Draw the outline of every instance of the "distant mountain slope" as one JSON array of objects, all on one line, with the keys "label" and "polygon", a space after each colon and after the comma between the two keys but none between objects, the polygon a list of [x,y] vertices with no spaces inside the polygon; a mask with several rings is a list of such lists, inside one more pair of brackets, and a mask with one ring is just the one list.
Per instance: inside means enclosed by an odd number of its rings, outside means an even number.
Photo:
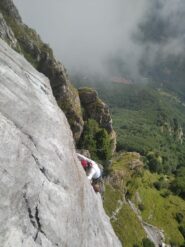
[{"label": "distant mountain slope", "polygon": [[94,86],[98,91],[100,95],[109,105],[113,116],[113,125],[116,129],[118,142],[117,146],[119,150],[136,151],[146,156],[150,151],[162,158],[162,162],[158,168],[160,171],[169,172],[174,171],[177,167],[185,164],[185,141],[184,137],[185,129],[185,104],[178,96],[178,95],[168,90],[159,89],[149,84],[135,84],[127,85],[118,83],[114,83],[108,80],[101,80],[97,78],[83,79],[76,78],[76,85],[89,84]]}]

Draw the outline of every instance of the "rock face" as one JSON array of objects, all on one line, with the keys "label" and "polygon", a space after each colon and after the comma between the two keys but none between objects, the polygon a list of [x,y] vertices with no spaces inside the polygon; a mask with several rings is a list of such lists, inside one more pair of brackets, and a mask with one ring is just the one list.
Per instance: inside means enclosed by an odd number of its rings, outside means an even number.
[{"label": "rock face", "polygon": [[[81,135],[83,128],[84,123],[82,117],[80,102],[78,92],[72,85],[67,74],[66,70],[62,64],[56,60],[51,49],[48,45],[43,43],[38,34],[33,30],[27,26],[23,24],[20,16],[16,8],[11,0],[1,0],[0,5],[0,11],[4,15],[3,22],[3,27],[0,16],[0,32],[1,38],[8,42],[7,36],[11,38],[9,45],[16,49],[26,57],[28,61],[34,65],[36,69],[45,74],[50,80],[51,85],[53,92],[58,104],[62,109],[67,117],[71,127],[75,141],[78,141]],[[7,30],[6,35],[1,35],[1,29],[4,34],[5,25]],[[11,42],[14,35],[18,43],[14,44],[15,41]],[[17,45],[15,47],[11,44]]]},{"label": "rock face", "polygon": [[0,12],[0,38],[1,38],[7,42],[11,47],[15,49],[17,46],[17,41],[14,35],[14,34],[11,29],[7,24],[2,14]]},{"label": "rock face", "polygon": [[90,118],[96,120],[102,128],[105,128],[110,136],[112,143],[112,150],[114,153],[116,146],[116,134],[112,126],[112,119],[109,111],[109,107],[98,97],[97,93],[94,89],[90,88],[80,88],[79,90],[79,94],[81,103],[84,110],[84,120],[86,120]]},{"label": "rock face", "polygon": [[82,116],[80,101],[77,89],[74,88],[70,82],[67,72],[64,66],[59,62],[57,62],[51,54],[51,50],[49,48],[42,50],[41,55],[41,57],[38,66],[38,70],[46,75],[50,80],[51,85],[53,92],[54,95],[61,109],[64,111],[70,125],[75,141],[78,141],[82,133],[84,124]]},{"label": "rock face", "polygon": [[80,88],[79,91],[80,100],[82,105],[85,111],[84,114],[85,121],[86,120],[89,118],[95,119],[100,125],[101,127],[106,129],[109,134],[112,130],[112,119],[109,110],[108,106],[99,98],[96,91],[91,88]]},{"label": "rock face", "polygon": [[2,9],[4,13],[5,11],[7,15],[10,16],[16,20],[16,21],[21,23],[22,21],[22,20],[17,9],[16,9],[12,0],[1,0],[0,6],[1,4],[1,9]]},{"label": "rock face", "polygon": [[39,73],[22,57],[0,40],[0,156],[0,178],[0,247],[52,247],[56,246],[63,247],[92,247],[96,246],[107,247],[117,247],[121,246],[111,227],[109,220],[104,212],[100,196],[95,194],[89,183],[81,166],[77,159],[74,148],[72,134],[65,116],[59,108],[51,92],[49,81],[44,75]]}]

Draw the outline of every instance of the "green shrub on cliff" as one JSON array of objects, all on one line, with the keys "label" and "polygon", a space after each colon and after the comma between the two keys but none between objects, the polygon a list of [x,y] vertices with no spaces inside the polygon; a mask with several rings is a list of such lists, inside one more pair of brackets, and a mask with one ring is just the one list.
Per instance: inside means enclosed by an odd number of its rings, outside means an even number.
[{"label": "green shrub on cliff", "polygon": [[92,156],[92,158],[97,158],[96,149],[96,141],[95,136],[98,131],[99,131],[99,127],[98,123],[94,120],[93,119],[89,119],[85,124],[84,126],[84,130],[79,142],[79,147],[82,148],[88,149]]},{"label": "green shrub on cliff", "polygon": [[185,199],[185,167],[180,167],[176,172],[175,174],[176,176],[174,180],[171,185],[171,190],[176,194],[180,196]]},{"label": "green shrub on cliff", "polygon": [[152,241],[147,238],[144,238],[142,241],[144,247],[155,247],[154,243],[152,242],[150,242]]},{"label": "green shrub on cliff", "polygon": [[104,161],[109,160],[111,157],[111,141],[109,136],[106,130],[100,127],[98,123],[93,119],[87,119],[89,120],[85,123],[84,130],[78,145],[80,149],[81,148],[84,148],[89,150],[91,154],[93,159]]},{"label": "green shrub on cliff", "polygon": [[95,138],[96,138],[97,153],[98,157],[102,160],[109,160],[111,157],[111,142],[108,134],[106,130],[104,129],[100,129],[96,134]]}]

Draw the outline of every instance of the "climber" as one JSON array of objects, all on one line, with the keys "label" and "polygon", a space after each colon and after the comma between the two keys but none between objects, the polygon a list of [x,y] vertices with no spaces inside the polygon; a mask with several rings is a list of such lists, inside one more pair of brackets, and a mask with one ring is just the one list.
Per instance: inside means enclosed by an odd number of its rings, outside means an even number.
[{"label": "climber", "polygon": [[97,192],[102,192],[102,188],[101,184],[103,183],[102,180],[102,176],[101,171],[97,163],[94,161],[86,157],[85,156],[78,153],[77,154],[79,160],[80,160],[83,167],[87,175],[87,178],[90,180],[93,187],[96,193]]}]

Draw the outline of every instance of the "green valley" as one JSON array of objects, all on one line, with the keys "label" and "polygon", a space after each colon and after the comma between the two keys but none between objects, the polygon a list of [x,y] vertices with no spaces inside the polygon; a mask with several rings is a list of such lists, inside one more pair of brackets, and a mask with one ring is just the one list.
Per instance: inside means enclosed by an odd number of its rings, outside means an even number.
[{"label": "green valley", "polygon": [[[185,223],[185,201],[177,196],[173,195],[171,191],[167,188],[173,179],[173,176],[161,175],[147,171],[142,163],[140,155],[136,153],[119,153],[114,159],[112,169],[113,169],[112,174],[106,181],[106,190],[104,204],[105,208],[111,219],[115,231],[124,245],[129,247],[138,246],[153,246],[151,245],[146,245],[142,242],[147,239],[147,235],[141,226],[141,222],[129,203],[131,201],[140,213],[143,222],[144,222],[158,228],[164,235],[164,239],[162,241],[173,246],[183,246],[184,240],[182,229],[184,229]],[[122,205],[119,209],[116,216],[112,217],[116,208],[120,206],[120,201],[122,201]],[[155,187],[158,182],[162,182],[164,186],[161,189]]]},{"label": "green valley", "polygon": [[[179,167],[185,165],[185,145],[184,141],[185,123],[185,105],[178,96],[169,91],[160,88],[156,88],[151,85],[137,84],[128,85],[117,83],[113,83],[109,81],[94,81],[96,82],[87,81],[88,85],[94,86],[97,90],[99,94],[109,106],[112,113],[113,125],[117,133],[117,150],[134,151],[138,152],[146,157],[146,163],[151,170],[159,172],[172,173]],[[81,85],[86,82],[81,80]]]},{"label": "green valley", "polygon": [[[124,246],[131,247],[142,246],[146,247],[150,246],[154,246],[150,235],[143,229],[151,226],[152,231],[157,231],[157,235],[160,240],[156,246],[165,242],[171,246],[184,246],[185,242],[185,181],[185,144],[184,140],[185,126],[185,105],[178,95],[166,89],[155,87],[151,84],[124,84],[107,81],[87,79],[87,84],[97,89],[100,96],[110,107],[112,115],[114,128],[117,134],[117,152],[113,158],[112,163],[111,172],[106,179],[106,188],[104,204],[107,213],[110,217],[114,229]],[[85,81],[78,80],[77,86],[86,86]]]}]

